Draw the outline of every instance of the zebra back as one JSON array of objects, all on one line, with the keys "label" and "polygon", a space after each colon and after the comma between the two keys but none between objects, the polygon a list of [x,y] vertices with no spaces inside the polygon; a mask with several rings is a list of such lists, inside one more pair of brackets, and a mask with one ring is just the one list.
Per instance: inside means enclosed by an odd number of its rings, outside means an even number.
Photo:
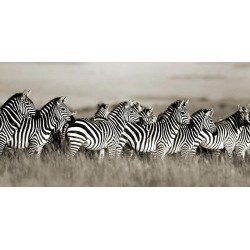
[{"label": "zebra back", "polygon": [[100,150],[104,148],[108,148],[109,152],[109,156],[112,157],[115,155],[115,149],[119,139],[120,135],[124,129],[125,125],[129,122],[137,122],[140,116],[138,111],[141,111],[141,107],[133,101],[126,102],[122,102],[108,114],[107,120],[95,121],[96,120],[90,121],[77,119],[74,125],[69,127],[67,131],[67,135],[70,143],[70,153],[73,157],[81,146],[91,150]]}]

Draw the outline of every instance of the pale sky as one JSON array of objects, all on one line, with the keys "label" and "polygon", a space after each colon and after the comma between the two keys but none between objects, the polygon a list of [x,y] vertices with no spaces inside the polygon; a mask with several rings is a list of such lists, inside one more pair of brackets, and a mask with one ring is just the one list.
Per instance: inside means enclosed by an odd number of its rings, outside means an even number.
[{"label": "pale sky", "polygon": [[32,90],[31,98],[37,106],[41,106],[54,97],[64,95],[68,96],[67,103],[72,107],[93,106],[97,103],[103,101],[107,103],[112,103],[129,99],[135,99],[146,100],[148,104],[163,102],[168,98],[175,97],[191,98],[192,97],[206,97],[211,99],[236,98],[248,98],[250,91],[250,64],[240,63],[0,63],[0,103],[3,103],[9,96],[26,88]]}]

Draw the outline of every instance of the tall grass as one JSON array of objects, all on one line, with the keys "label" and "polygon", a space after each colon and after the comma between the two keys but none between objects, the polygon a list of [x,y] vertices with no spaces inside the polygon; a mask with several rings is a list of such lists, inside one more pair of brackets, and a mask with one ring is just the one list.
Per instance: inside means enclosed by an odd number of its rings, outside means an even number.
[{"label": "tall grass", "polygon": [[[0,161],[0,186],[250,186],[250,168],[249,161],[242,165],[236,162],[232,162],[227,159],[224,161],[217,161],[214,156],[201,155],[198,163],[195,159],[186,161],[179,156],[166,156],[164,161],[154,161],[147,158],[137,157],[131,159],[128,157],[112,160],[105,158],[100,164],[96,156],[91,156],[82,150],[78,152],[75,158],[68,162],[65,156],[67,149],[62,152],[58,151],[51,151],[44,154],[41,160],[36,160],[29,157],[23,152],[19,152],[15,155],[12,153],[7,153]],[[206,108],[213,107],[215,111],[214,121],[218,121],[219,118],[225,118],[236,111],[238,103],[247,104],[248,100],[243,99],[237,100],[210,101],[206,98],[191,100],[189,107],[190,113],[192,113],[200,108]],[[78,113],[78,117],[91,117],[95,111],[95,107],[87,110],[83,109]],[[165,106],[155,106],[155,114],[162,112],[171,101],[169,100]]]},{"label": "tall grass", "polygon": [[236,164],[227,160],[224,162],[217,162],[213,156],[209,158],[201,156],[198,163],[191,160],[184,160],[177,156],[166,157],[165,161],[154,161],[145,157],[140,157],[136,156],[133,160],[126,156],[119,159],[110,160],[106,158],[100,163],[96,156],[90,157],[86,152],[79,152],[77,156],[69,162],[64,155],[58,152],[53,152],[44,156],[39,160],[27,157],[26,153],[19,152],[16,156],[10,155],[6,156],[1,160],[0,177],[0,185],[3,186],[119,186],[127,186],[132,187],[143,186],[250,186],[250,169],[247,162],[243,165]]}]

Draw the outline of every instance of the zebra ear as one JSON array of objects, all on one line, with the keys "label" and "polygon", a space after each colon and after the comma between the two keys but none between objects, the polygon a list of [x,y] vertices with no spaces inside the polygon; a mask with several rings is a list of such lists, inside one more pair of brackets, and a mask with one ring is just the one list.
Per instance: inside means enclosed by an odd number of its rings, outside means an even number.
[{"label": "zebra ear", "polygon": [[64,97],[62,95],[57,102],[57,105],[61,105],[61,104],[63,101]]},{"label": "zebra ear", "polygon": [[238,106],[238,110],[241,112],[243,112],[243,107],[240,103]]},{"label": "zebra ear", "polygon": [[208,117],[212,117],[211,109],[207,109],[205,112],[205,115]]},{"label": "zebra ear", "polygon": [[137,101],[136,106],[139,112],[141,112],[143,109],[141,105],[140,105]]},{"label": "zebra ear", "polygon": [[151,114],[153,111],[153,107],[150,106],[149,109]]},{"label": "zebra ear", "polygon": [[189,98],[184,104],[184,106],[187,106],[189,103]]},{"label": "zebra ear", "polygon": [[31,90],[28,90],[26,93],[27,98],[31,93]]},{"label": "zebra ear", "polygon": [[183,101],[180,102],[178,108],[181,108],[185,103],[184,99]]},{"label": "zebra ear", "polygon": [[64,102],[67,98],[67,96],[66,96],[62,99],[62,103],[64,103]]},{"label": "zebra ear", "polygon": [[27,96],[27,92],[29,92],[25,89],[22,94],[22,97],[26,97]]},{"label": "zebra ear", "polygon": [[71,115],[75,117],[77,113],[77,111],[74,111],[74,113],[73,111]]},{"label": "zebra ear", "polygon": [[210,111],[211,117],[214,115],[214,110],[215,109],[211,108],[211,113]]},{"label": "zebra ear", "polygon": [[109,108],[109,104],[105,104],[105,109],[108,109]]}]

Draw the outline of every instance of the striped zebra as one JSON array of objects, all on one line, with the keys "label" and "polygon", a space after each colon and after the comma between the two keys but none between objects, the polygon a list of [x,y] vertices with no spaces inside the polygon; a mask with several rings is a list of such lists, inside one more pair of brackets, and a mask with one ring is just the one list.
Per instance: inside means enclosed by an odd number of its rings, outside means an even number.
[{"label": "striped zebra", "polygon": [[109,104],[101,103],[102,104],[98,104],[97,107],[98,108],[92,119],[94,120],[103,119],[107,119],[109,112]]},{"label": "striped zebra", "polygon": [[239,105],[238,111],[233,114],[227,118],[223,120],[216,123],[217,129],[217,134],[214,134],[204,129],[196,139],[190,152],[191,156],[195,155],[199,145],[206,149],[210,149],[216,151],[216,154],[219,156],[221,149],[225,149],[230,159],[232,158],[234,149],[237,141],[242,130],[242,126],[247,126],[249,123],[249,114],[248,109]]},{"label": "striped zebra", "polygon": [[140,115],[140,119],[138,123],[137,124],[141,126],[142,126],[155,123],[157,120],[157,116],[154,116],[153,113],[153,108],[151,107],[145,107],[141,112],[139,112]]},{"label": "striped zebra", "polygon": [[[55,127],[55,129],[51,135],[50,137],[47,145],[53,145],[51,144],[57,145],[60,150],[63,148],[63,142],[65,141],[66,137],[67,130],[69,126],[74,124],[75,120],[76,114],[76,112],[72,113],[72,114],[74,117],[70,122],[66,121],[64,121],[64,123],[59,125],[58,127]],[[97,110],[92,118],[81,118],[79,119],[88,120],[98,120],[107,119],[107,117],[109,113],[108,108],[109,110],[109,104],[108,104],[100,103],[102,104],[97,104]],[[74,121],[72,124],[73,119]]]},{"label": "striped zebra", "polygon": [[213,113],[213,109],[201,109],[192,114],[191,116],[190,125],[182,125],[176,136],[172,145],[168,150],[167,153],[170,154],[175,154],[180,152],[182,157],[187,155],[188,151],[192,149],[195,140],[200,134],[203,130],[209,131],[210,133],[215,134],[217,133],[217,128],[212,119]]},{"label": "striped zebra", "polygon": [[162,114],[160,118],[157,122],[143,126],[136,124],[130,124],[128,123],[121,135],[117,148],[117,156],[120,156],[122,150],[127,143],[132,149],[133,149],[137,152],[144,152],[142,153],[152,152],[154,157],[163,159],[168,149],[172,144],[174,139],[178,132],[180,128],[181,124],[190,124],[190,117],[188,112],[186,108],[188,102],[178,100],[171,104],[166,111]]},{"label": "striped zebra", "polygon": [[24,92],[22,93],[18,93],[9,98],[2,106],[0,109],[0,154],[1,156],[6,145],[12,138],[16,130],[20,127],[22,122],[24,118],[28,117],[33,116],[36,114],[36,110],[34,105],[32,101],[30,100],[28,96],[30,95],[31,91],[24,90]]},{"label": "striped zebra", "polygon": [[133,101],[129,101],[127,102],[122,102],[115,108],[110,112],[106,120],[100,120],[94,121],[81,119],[77,119],[74,125],[69,127],[67,131],[67,136],[69,140],[70,145],[70,149],[69,156],[73,157],[81,146],[82,146],[90,150],[99,151],[108,148],[109,157],[112,158],[115,156],[115,150],[121,134],[124,129],[125,125],[129,122],[135,122],[139,121],[139,113],[141,110],[141,106]]},{"label": "striped zebra", "polygon": [[235,152],[238,157],[243,161],[245,160],[245,153],[247,152],[248,156],[250,153],[250,125],[246,126],[243,126],[240,134],[236,142],[235,148]]},{"label": "striped zebra", "polygon": [[53,99],[50,101],[40,109],[38,117],[30,119],[24,119],[20,127],[14,134],[12,140],[8,143],[8,147],[16,149],[21,149],[28,148],[30,155],[37,153],[37,157],[39,157],[44,146],[47,142],[54,128],[66,120],[68,122],[71,118],[71,113],[67,107],[64,102],[67,97],[59,97]]}]

